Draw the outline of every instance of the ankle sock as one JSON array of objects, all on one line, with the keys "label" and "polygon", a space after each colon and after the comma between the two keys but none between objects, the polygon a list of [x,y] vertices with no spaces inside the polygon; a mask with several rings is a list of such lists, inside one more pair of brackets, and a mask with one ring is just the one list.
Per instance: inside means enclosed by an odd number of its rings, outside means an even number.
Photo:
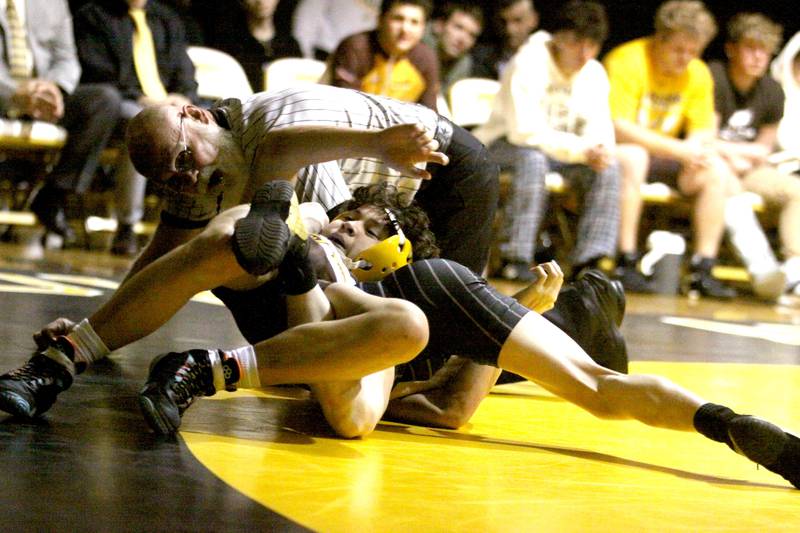
[{"label": "ankle sock", "polygon": [[103,341],[94,330],[86,317],[66,336],[74,348],[74,361],[81,371],[90,364],[98,360],[106,357],[111,353]]},{"label": "ankle sock", "polygon": [[728,423],[739,415],[729,408],[721,405],[710,403],[706,403],[699,408],[694,416],[693,423],[698,432],[710,439],[715,441],[724,443],[736,451],[730,438],[728,431]]},{"label": "ankle sock", "polygon": [[238,386],[245,388],[257,388],[261,386],[258,369],[257,361],[255,351],[253,345],[247,345],[233,350],[225,351],[226,355],[233,358],[239,363],[240,375]]},{"label": "ankle sock", "polygon": [[65,338],[61,337],[53,344],[52,344],[42,351],[41,354],[64,366],[73,377],[83,369],[78,369],[70,356],[72,351],[69,346],[65,346],[61,343],[65,343],[69,344]]},{"label": "ankle sock", "polygon": [[239,388],[260,388],[260,382],[255,351],[251,344],[231,350],[208,350],[212,371],[215,390],[233,391]]}]

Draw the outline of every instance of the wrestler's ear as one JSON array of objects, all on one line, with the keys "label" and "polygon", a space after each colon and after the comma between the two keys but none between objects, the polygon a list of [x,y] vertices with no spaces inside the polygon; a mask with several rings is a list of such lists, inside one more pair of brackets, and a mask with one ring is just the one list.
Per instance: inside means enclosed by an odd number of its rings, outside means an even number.
[{"label": "wrestler's ear", "polygon": [[211,116],[209,112],[202,108],[192,104],[187,104],[182,107],[182,111],[187,117],[205,124],[211,120]]}]

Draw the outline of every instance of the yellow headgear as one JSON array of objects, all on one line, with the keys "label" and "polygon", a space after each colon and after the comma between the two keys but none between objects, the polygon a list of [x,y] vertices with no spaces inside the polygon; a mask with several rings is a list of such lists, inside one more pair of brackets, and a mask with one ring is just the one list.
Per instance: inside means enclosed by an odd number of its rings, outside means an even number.
[{"label": "yellow headgear", "polygon": [[407,240],[394,214],[388,209],[384,208],[395,234],[361,252],[355,259],[356,268],[351,271],[355,278],[361,281],[378,281],[400,268],[412,262],[412,247],[411,242]]}]

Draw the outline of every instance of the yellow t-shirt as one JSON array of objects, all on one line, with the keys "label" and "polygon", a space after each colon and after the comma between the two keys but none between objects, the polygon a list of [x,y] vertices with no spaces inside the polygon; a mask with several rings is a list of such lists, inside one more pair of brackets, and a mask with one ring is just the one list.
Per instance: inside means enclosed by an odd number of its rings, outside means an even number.
[{"label": "yellow t-shirt", "polygon": [[418,102],[425,91],[427,84],[425,79],[411,61],[407,58],[401,59],[395,63],[380,54],[376,54],[373,68],[362,78],[361,88],[363,92],[391,97],[402,101],[413,102]]},{"label": "yellow t-shirt", "polygon": [[610,80],[610,106],[613,119],[625,119],[650,129],[672,137],[703,131],[713,130],[715,126],[713,95],[713,81],[707,65],[701,59],[693,59],[683,75],[676,77],[665,77],[657,74],[650,59],[651,37],[637,39],[621,45],[609,52],[604,61]]}]

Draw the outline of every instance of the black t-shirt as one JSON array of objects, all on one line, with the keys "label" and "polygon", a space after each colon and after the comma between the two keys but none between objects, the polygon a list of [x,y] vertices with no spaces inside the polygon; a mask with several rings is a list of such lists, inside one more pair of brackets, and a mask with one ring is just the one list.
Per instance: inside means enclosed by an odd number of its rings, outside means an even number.
[{"label": "black t-shirt", "polygon": [[784,100],[784,94],[780,85],[768,75],[762,77],[748,93],[744,94],[737,91],[729,78],[726,64],[722,62],[711,62],[710,69],[713,77],[715,89],[715,108],[720,117],[719,137],[724,140],[738,142],[750,142],[755,140],[761,127],[772,124],[777,124],[783,116]]}]

